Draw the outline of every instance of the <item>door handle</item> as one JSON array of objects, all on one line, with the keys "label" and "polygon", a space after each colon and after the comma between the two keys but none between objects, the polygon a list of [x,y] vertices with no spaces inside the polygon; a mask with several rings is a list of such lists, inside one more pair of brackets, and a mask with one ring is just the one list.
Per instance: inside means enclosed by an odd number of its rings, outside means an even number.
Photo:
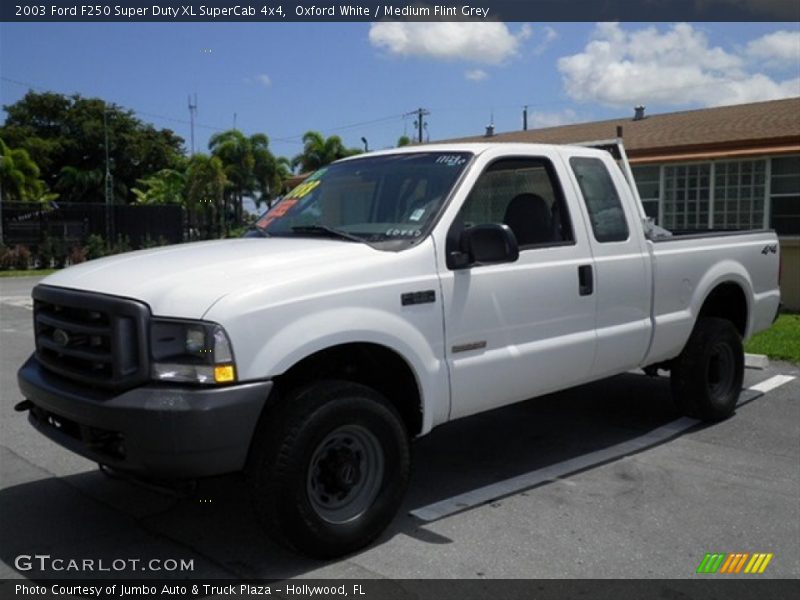
[{"label": "door handle", "polygon": [[591,265],[582,265],[578,267],[579,293],[582,296],[591,295],[593,292],[593,269]]}]

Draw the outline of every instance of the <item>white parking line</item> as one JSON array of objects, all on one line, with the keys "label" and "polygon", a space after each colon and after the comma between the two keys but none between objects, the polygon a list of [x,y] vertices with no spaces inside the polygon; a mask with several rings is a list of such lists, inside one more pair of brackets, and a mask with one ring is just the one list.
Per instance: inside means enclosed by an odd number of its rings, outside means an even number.
[{"label": "white parking line", "polygon": [[776,375],[753,386],[747,389],[763,393],[764,394],[795,379],[795,376],[780,375]]},{"label": "white parking line", "polygon": [[0,304],[5,304],[7,305],[25,308],[32,310],[33,306],[33,299],[29,296],[0,296]]},{"label": "white parking line", "polygon": [[[599,450],[476,489],[410,511],[411,515],[425,521],[433,521],[519,492],[579,471],[635,453],[675,437],[700,423],[696,418],[682,417],[636,438]],[[739,404],[749,402],[774,389],[796,378],[791,376],[777,375],[744,390]]]}]

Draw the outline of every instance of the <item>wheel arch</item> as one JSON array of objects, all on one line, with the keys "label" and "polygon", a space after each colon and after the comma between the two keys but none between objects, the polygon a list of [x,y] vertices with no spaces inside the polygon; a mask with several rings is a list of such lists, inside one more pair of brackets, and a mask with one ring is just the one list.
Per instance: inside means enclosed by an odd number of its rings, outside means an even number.
[{"label": "wheel arch", "polygon": [[690,304],[690,308],[694,323],[701,317],[714,317],[726,319],[732,322],[743,339],[747,339],[750,335],[752,304],[754,297],[752,280],[746,268],[740,262],[730,259],[723,259],[711,266],[699,280],[694,288]]},{"label": "wheel arch", "polygon": [[273,402],[280,402],[280,398],[290,390],[315,380],[338,379],[359,383],[375,390],[385,397],[399,413],[410,436],[422,434],[424,427],[424,407],[422,387],[413,367],[399,352],[379,343],[361,341],[337,344],[316,351],[299,360],[283,373],[273,378],[276,389],[272,396]]},{"label": "wheel arch", "polygon": [[724,281],[716,285],[706,296],[697,315],[697,318],[712,317],[725,319],[732,322],[743,339],[747,336],[749,320],[749,308],[746,294],[741,284],[735,281]]}]

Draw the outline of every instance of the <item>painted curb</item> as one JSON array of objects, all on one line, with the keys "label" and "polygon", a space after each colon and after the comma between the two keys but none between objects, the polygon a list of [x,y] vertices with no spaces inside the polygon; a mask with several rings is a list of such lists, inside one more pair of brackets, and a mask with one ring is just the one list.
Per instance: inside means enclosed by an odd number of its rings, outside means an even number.
[{"label": "painted curb", "polygon": [[745,367],[752,369],[764,369],[768,368],[769,364],[769,360],[766,355],[756,354],[745,354]]}]

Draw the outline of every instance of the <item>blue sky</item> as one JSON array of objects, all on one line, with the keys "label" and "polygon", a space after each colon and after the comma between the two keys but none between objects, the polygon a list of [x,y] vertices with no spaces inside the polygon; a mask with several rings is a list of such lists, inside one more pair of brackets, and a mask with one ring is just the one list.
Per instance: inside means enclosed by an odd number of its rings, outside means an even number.
[{"label": "blue sky", "polygon": [[539,23],[337,23],[225,24],[221,23],[51,24],[0,24],[0,101],[10,105],[24,95],[29,84],[36,89],[101,97],[136,111],[141,119],[173,129],[189,143],[187,95],[197,93],[199,107],[196,148],[203,151],[211,134],[235,125],[246,133],[266,132],[274,152],[291,157],[301,149],[300,135],[309,129],[340,135],[348,146],[361,146],[362,135],[373,149],[393,146],[400,135],[414,133],[413,119],[400,116],[421,106],[429,109],[428,134],[434,140],[482,133],[492,114],[498,131],[521,129],[521,107],[528,103],[533,127],[630,115],[635,104],[646,104],[650,113],[800,95],[800,30],[796,23],[649,24]]}]

